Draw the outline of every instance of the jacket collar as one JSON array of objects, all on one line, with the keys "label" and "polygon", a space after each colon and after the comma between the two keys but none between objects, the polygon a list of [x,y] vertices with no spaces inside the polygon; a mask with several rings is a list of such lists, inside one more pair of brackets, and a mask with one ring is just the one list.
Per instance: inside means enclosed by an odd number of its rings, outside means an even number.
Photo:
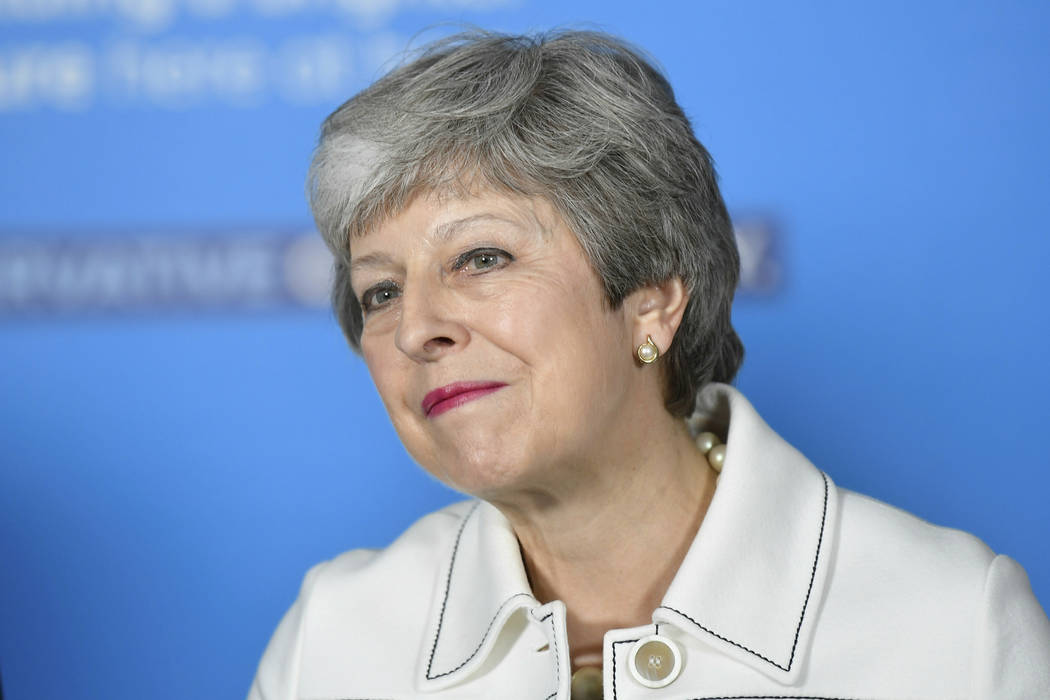
[{"label": "jacket collar", "polygon": [[764,422],[744,396],[730,386],[715,384],[705,387],[699,398],[701,427],[712,427],[727,436],[726,457],[713,500],[697,535],[653,619],[656,623],[670,623],[781,683],[793,684],[802,670],[829,569],[838,498],[833,483]]},{"label": "jacket collar", "polygon": [[462,520],[431,605],[431,619],[428,625],[429,635],[422,650],[421,665],[417,681],[421,690],[432,691],[453,686],[469,677],[481,667],[509,619],[521,608],[538,608],[539,602],[532,596],[522,561],[518,542],[509,523],[496,508],[484,502],[474,502]]},{"label": "jacket collar", "polygon": [[[697,535],[653,619],[656,624],[670,624],[784,684],[793,683],[800,674],[829,568],[837,498],[833,482],[766,425],[743,395],[728,385],[710,384],[700,393],[699,427],[727,434],[727,456],[713,500]],[[507,520],[491,505],[479,501],[464,516],[434,594],[418,679],[421,691],[439,690],[460,683],[481,667],[506,623],[520,610],[536,611],[540,604],[531,594],[517,540]]]}]

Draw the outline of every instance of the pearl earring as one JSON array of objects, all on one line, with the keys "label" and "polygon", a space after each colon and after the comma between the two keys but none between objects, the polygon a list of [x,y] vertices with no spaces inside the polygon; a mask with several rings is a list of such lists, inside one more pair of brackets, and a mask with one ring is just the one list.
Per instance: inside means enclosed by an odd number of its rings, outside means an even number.
[{"label": "pearl earring", "polygon": [[650,335],[647,335],[646,342],[638,346],[636,354],[639,360],[645,364],[650,364],[654,362],[658,359],[660,352]]}]

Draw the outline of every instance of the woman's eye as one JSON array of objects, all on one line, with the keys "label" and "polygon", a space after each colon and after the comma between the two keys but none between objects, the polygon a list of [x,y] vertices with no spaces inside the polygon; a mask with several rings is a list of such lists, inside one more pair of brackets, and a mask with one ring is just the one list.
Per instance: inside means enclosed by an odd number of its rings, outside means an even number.
[{"label": "woman's eye", "polygon": [[364,311],[367,312],[383,306],[392,300],[400,296],[400,291],[395,285],[382,285],[384,286],[374,287],[366,291],[362,296],[361,305]]},{"label": "woman's eye", "polygon": [[490,253],[482,253],[474,256],[471,260],[476,270],[477,269],[486,269],[498,265],[500,261],[500,257],[498,254]]},{"label": "woman's eye", "polygon": [[454,265],[455,269],[466,269],[471,272],[481,272],[504,266],[513,259],[512,255],[497,249],[475,249],[461,256]]}]

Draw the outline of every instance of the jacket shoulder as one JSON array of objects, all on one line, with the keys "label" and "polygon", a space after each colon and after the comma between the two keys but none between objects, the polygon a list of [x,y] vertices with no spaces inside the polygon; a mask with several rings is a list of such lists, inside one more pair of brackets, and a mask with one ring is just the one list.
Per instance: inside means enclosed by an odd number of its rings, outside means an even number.
[{"label": "jacket shoulder", "polygon": [[475,503],[471,501],[455,503],[421,517],[385,548],[350,550],[317,565],[308,574],[300,597],[308,597],[312,605],[320,604],[327,610],[341,602],[355,601],[355,610],[364,611],[361,601],[402,599],[406,596],[429,595],[434,575],[449,555],[448,549],[464,519]]},{"label": "jacket shoulder", "polygon": [[[347,655],[367,655],[383,631],[395,630],[406,640],[421,637],[421,625],[430,601],[434,581],[463,520],[473,507],[472,501],[453,504],[419,519],[386,548],[351,550],[312,567],[304,578],[298,598],[282,620],[263,655],[249,698],[255,700],[298,697],[303,694],[321,696],[326,694],[325,682],[338,682],[342,672],[348,672]],[[373,669],[386,672],[386,677],[410,677],[413,654],[386,654],[389,668]]]},{"label": "jacket shoulder", "polygon": [[373,549],[362,548],[349,550],[315,566],[308,575],[316,586],[336,585],[354,579],[366,579],[385,576],[392,568],[403,574],[403,566],[424,571],[448,554],[440,546],[454,537],[462,521],[475,504],[472,500],[454,503],[419,518],[385,548]]},{"label": "jacket shoulder", "polygon": [[841,542],[847,548],[839,554],[849,556],[850,551],[862,551],[864,558],[872,562],[907,564],[937,578],[938,572],[955,577],[968,573],[982,581],[995,554],[985,543],[975,536],[962,530],[936,525],[917,516],[871,497],[840,488],[841,507]]},{"label": "jacket shoulder", "polygon": [[[1040,697],[1050,686],[1050,672],[1046,671],[1045,659],[1050,651],[1050,625],[1034,597],[1022,568],[1007,557],[995,554],[984,542],[969,533],[933,524],[873,498],[840,489],[838,534],[835,543],[835,553],[822,615],[825,631],[834,639],[856,638],[857,630],[864,630],[864,643],[824,651],[846,666],[867,669],[871,658],[879,658],[879,669],[872,669],[873,678],[854,673],[854,681],[896,685],[900,697],[922,679],[937,678],[957,697]],[[881,668],[896,668],[893,678],[878,677]],[[1015,687],[1027,690],[1014,695],[1000,691]],[[1008,669],[1009,685],[999,669]],[[859,657],[844,660],[851,653]]]},{"label": "jacket shoulder", "polygon": [[910,644],[899,646],[899,652],[930,661],[938,659],[934,667],[951,668],[962,674],[980,611],[986,577],[995,555],[980,539],[966,532],[936,525],[873,498],[848,491],[840,491],[840,524],[827,603],[832,614],[845,602],[846,617],[870,631],[881,631],[880,636],[910,637]]},{"label": "jacket shoulder", "polygon": [[[347,552],[322,565],[314,577],[312,589],[306,596],[301,648],[300,694],[310,697],[335,697],[338,689],[360,688],[376,679],[413,679],[420,650],[417,646],[428,637],[426,626],[435,588],[445,575],[444,569],[461,523],[474,506],[467,502],[455,504],[420,518],[385,549]],[[361,677],[361,667],[370,669],[367,677]],[[346,659],[357,659],[357,664],[348,664]],[[354,691],[370,697],[370,692]]]}]

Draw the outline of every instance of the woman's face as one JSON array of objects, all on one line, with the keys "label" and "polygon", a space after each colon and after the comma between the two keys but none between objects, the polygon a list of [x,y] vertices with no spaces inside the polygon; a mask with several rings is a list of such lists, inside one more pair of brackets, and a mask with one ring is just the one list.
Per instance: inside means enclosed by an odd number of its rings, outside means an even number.
[{"label": "woman's face", "polygon": [[497,496],[509,489],[542,489],[572,477],[571,464],[600,458],[619,426],[639,372],[632,355],[634,339],[626,308],[607,310],[601,284],[572,232],[545,201],[484,194],[463,198],[423,196],[373,232],[351,242],[351,283],[364,312],[361,346],[366,363],[396,429],[411,455],[435,476],[462,491],[483,497]]}]

